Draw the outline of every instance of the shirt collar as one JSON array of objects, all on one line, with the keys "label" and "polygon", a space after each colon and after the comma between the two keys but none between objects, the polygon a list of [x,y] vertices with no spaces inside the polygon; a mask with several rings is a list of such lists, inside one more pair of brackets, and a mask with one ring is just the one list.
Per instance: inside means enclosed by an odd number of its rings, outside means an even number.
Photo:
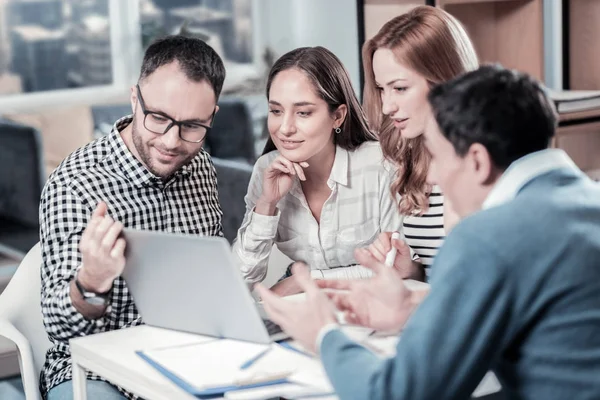
[{"label": "shirt collar", "polygon": [[578,171],[579,169],[564,151],[559,149],[546,149],[525,156],[513,162],[502,175],[489,193],[481,208],[486,209],[501,205],[514,199],[519,191],[528,183],[537,177],[554,170],[565,168],[573,169]]},{"label": "shirt collar", "polygon": [[348,151],[344,149],[339,146],[336,146],[336,152],[332,169],[330,174],[329,181],[333,181],[345,186],[348,184],[348,177],[349,173],[348,166],[348,160],[349,156]]},{"label": "shirt collar", "polygon": [[[336,152],[331,172],[327,182],[327,183],[331,190],[333,187],[333,181],[345,186],[348,184],[348,177],[349,173],[348,166],[348,159],[349,155],[348,151],[336,145]],[[304,197],[300,181],[299,179],[294,179],[290,193],[299,199],[303,199]]]},{"label": "shirt collar", "polygon": [[[136,186],[153,186],[162,184],[162,179],[152,173],[134,156],[121,137],[120,132],[133,122],[133,115],[127,115],[116,121],[109,136],[108,141],[116,156],[117,166],[125,175],[131,179]],[[183,167],[174,174],[176,175],[171,179],[189,175],[192,171],[193,166],[190,164]]]}]

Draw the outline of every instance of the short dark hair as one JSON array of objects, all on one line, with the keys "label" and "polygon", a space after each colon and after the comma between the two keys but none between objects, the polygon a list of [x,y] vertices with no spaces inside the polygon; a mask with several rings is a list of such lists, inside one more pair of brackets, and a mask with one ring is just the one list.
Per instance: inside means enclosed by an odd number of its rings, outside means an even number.
[{"label": "short dark hair", "polygon": [[542,85],[525,73],[506,69],[497,64],[483,66],[478,69],[436,86],[430,92],[428,98],[441,133],[450,141],[459,156],[464,156],[472,144],[480,143],[487,149],[496,167],[504,170],[514,161],[528,154],[547,148],[555,132],[557,124],[557,114],[553,103],[547,95]]},{"label": "short dark hair", "polygon": [[187,37],[180,35],[172,35],[160,38],[154,41],[147,49],[142,63],[139,81],[141,81],[153,73],[160,67],[176,61],[187,78],[195,82],[199,82],[205,80],[211,85],[215,93],[215,96],[218,100],[223,84],[226,75],[223,61],[213,48],[200,39]]}]

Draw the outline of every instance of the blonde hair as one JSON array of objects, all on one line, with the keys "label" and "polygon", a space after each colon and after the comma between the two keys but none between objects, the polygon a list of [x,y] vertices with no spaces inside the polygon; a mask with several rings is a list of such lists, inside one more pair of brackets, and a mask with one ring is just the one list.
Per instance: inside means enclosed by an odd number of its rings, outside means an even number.
[{"label": "blonde hair", "polygon": [[473,46],[463,26],[452,16],[442,9],[429,6],[419,6],[404,14],[394,18],[386,23],[375,36],[364,44],[362,51],[365,74],[364,103],[365,112],[373,130],[378,134],[385,157],[398,166],[397,178],[392,185],[392,195],[400,194],[399,210],[403,214],[421,214],[428,209],[428,195],[432,189],[426,180],[430,158],[425,150],[422,136],[411,139],[402,138],[395,130],[391,118],[382,114],[382,100],[376,86],[372,63],[375,51],[381,47],[392,50],[398,62],[413,70],[425,78],[430,86],[447,81],[459,75],[478,67],[478,59]]}]

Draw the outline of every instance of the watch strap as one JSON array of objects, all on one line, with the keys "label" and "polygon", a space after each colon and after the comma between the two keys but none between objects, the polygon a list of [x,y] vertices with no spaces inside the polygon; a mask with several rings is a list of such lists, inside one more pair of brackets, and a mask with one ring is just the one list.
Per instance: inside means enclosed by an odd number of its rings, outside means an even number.
[{"label": "watch strap", "polygon": [[86,290],[83,286],[79,281],[77,275],[76,275],[74,279],[76,287],[83,298],[87,302],[91,304],[98,305],[105,305],[105,306],[109,304],[109,297],[110,291],[103,293],[97,293],[90,291]]}]

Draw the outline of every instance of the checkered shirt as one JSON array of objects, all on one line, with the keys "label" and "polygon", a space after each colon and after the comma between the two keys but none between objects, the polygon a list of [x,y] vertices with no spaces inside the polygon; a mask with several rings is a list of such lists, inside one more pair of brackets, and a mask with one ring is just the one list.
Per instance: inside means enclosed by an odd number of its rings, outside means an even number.
[{"label": "checkered shirt", "polygon": [[[111,133],[77,150],[65,159],[51,175],[43,190],[40,206],[40,232],[43,263],[41,267],[42,289],[41,287],[43,321],[51,343],[40,378],[40,390],[45,396],[48,390],[65,381],[72,379],[68,339],[143,324],[124,282],[120,277],[115,280],[111,293],[111,305],[104,316],[95,320],[88,320],[74,308],[70,296],[70,282],[82,260],[78,247],[81,236],[98,202],[106,201],[109,216],[130,228],[211,236],[222,236],[222,212],[218,199],[216,172],[209,155],[203,150],[187,165],[183,167],[165,182],[151,173],[136,159],[123,142],[119,132],[133,121],[130,115],[116,121]],[[102,380],[98,376],[88,373],[88,379]],[[136,398],[132,394],[122,391],[127,398]]]}]

